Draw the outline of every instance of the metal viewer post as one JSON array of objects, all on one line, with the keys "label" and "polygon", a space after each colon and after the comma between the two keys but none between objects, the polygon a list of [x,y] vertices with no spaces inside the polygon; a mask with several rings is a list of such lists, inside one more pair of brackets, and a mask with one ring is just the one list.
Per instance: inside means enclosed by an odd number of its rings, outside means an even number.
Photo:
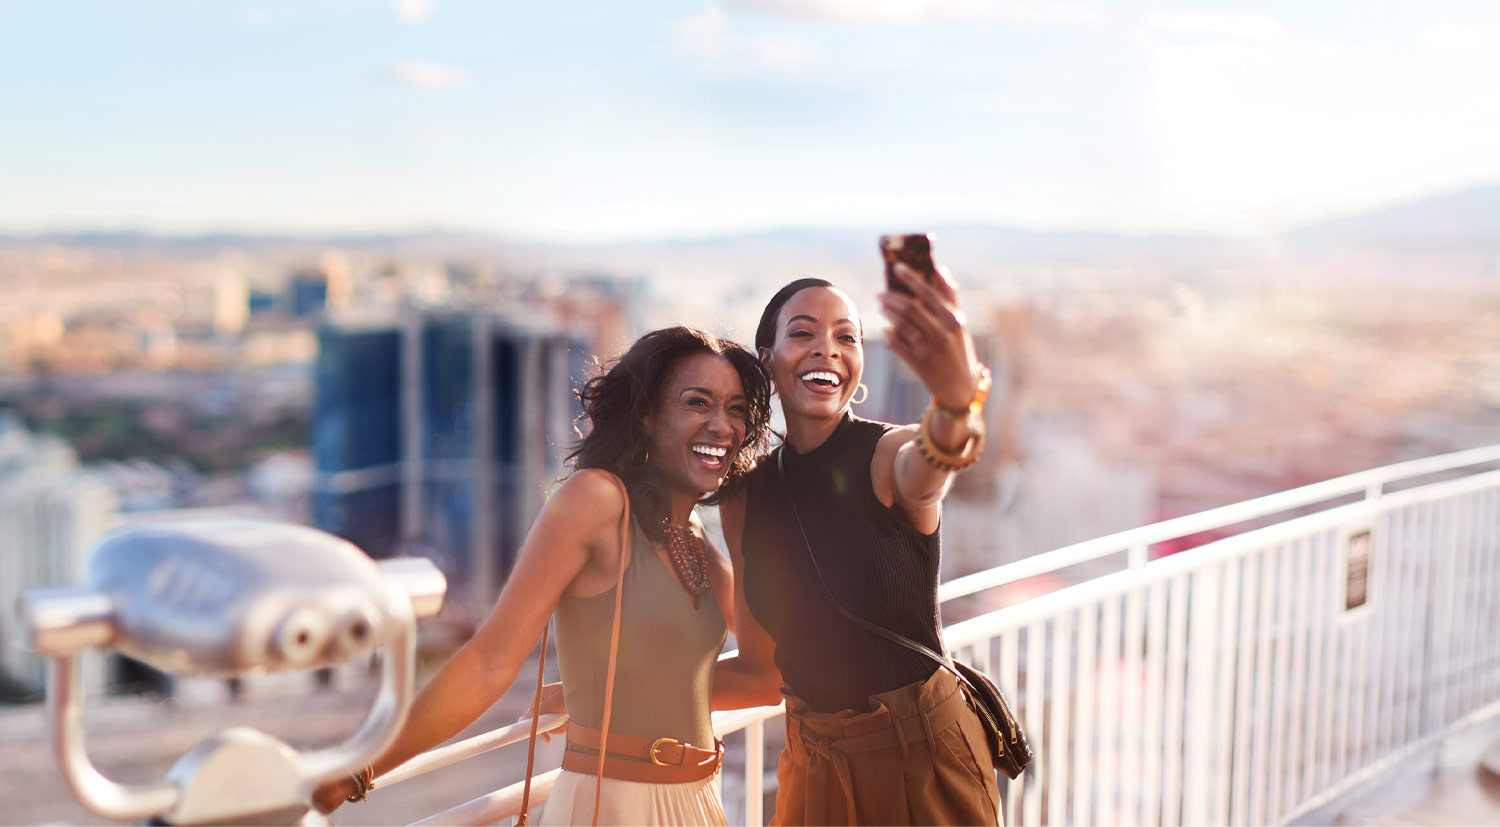
[{"label": "metal viewer post", "polygon": [[[313,790],[324,781],[350,774],[372,761],[396,737],[414,693],[415,619],[438,613],[446,590],[445,578],[429,560],[413,557],[374,562],[349,542],[310,528],[252,520],[140,525],[109,534],[91,549],[81,585],[26,590],[19,605],[23,642],[51,659],[47,694],[54,749],[69,787],[83,805],[103,817],[126,820],[151,819],[173,824],[205,824],[252,819],[257,823],[304,823],[321,818],[308,804]],[[306,669],[343,662],[384,647],[380,688],[364,724],[341,745],[300,753],[270,735],[240,726],[219,732],[180,757],[159,782],[123,786],[103,776],[91,763],[84,748],[78,657],[84,649],[108,646],[170,673],[231,675]]]}]

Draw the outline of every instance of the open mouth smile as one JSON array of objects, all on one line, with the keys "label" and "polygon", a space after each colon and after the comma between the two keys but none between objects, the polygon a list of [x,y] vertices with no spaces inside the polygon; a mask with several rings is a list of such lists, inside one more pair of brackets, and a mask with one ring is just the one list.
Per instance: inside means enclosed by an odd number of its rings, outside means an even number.
[{"label": "open mouth smile", "polygon": [[804,373],[799,377],[805,387],[816,393],[823,394],[835,394],[844,382],[839,375],[831,371],[825,370],[812,370]]},{"label": "open mouth smile", "polygon": [[698,461],[708,468],[714,470],[722,470],[727,464],[728,447],[718,446],[707,443],[695,443],[689,447]]}]

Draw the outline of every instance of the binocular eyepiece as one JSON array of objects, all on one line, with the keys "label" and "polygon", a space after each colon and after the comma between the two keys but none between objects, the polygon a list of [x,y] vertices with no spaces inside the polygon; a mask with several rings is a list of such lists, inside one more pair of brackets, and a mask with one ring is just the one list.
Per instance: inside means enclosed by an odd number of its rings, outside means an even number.
[{"label": "binocular eyepiece", "polygon": [[[121,820],[147,819],[176,824],[297,822],[308,816],[310,795],[318,784],[363,768],[390,744],[404,719],[414,691],[415,619],[436,614],[445,596],[446,580],[429,559],[403,558],[375,562],[349,542],[310,528],[251,520],[139,525],[107,535],[90,551],[81,585],[26,589],[19,604],[24,644],[52,658],[47,694],[54,741],[63,776],[80,802],[98,815]],[[346,661],[384,647],[392,651],[382,661],[381,687],[366,722],[342,745],[301,754],[267,734],[243,728],[225,729],[179,758],[161,782],[124,786],[105,778],[90,763],[83,747],[82,704],[75,664],[80,651],[107,646],[169,673],[236,675],[312,668]]]}]

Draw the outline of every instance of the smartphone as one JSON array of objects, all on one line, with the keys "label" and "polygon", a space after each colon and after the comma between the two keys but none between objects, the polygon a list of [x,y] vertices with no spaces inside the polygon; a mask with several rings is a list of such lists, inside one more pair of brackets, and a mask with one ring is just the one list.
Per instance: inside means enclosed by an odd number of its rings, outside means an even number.
[{"label": "smartphone", "polygon": [[894,275],[893,264],[900,261],[917,273],[928,285],[935,286],[937,282],[937,274],[932,252],[930,235],[924,234],[888,234],[880,236],[880,246],[885,265],[885,274],[887,289],[892,292],[898,292],[910,295],[912,291]]}]

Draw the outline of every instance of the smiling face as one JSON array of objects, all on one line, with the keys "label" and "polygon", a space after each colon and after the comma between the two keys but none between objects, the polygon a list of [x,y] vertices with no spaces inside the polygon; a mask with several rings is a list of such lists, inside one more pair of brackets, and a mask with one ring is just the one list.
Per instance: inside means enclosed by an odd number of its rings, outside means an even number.
[{"label": "smiling face", "polygon": [[848,406],[862,375],[863,353],[859,316],[851,300],[839,290],[829,287],[809,287],[792,295],[781,308],[776,324],[774,344],[765,363],[774,381],[785,417],[804,416],[818,419],[840,416]]},{"label": "smiling face", "polygon": [[[748,404],[739,375],[727,359],[717,355],[701,353],[682,359],[666,378],[650,412],[642,419],[642,427],[650,443],[650,463],[662,474],[674,494],[681,495],[690,505],[704,494],[718,489],[725,479],[735,455],[745,439]],[[675,522],[686,515],[674,515]]]}]

